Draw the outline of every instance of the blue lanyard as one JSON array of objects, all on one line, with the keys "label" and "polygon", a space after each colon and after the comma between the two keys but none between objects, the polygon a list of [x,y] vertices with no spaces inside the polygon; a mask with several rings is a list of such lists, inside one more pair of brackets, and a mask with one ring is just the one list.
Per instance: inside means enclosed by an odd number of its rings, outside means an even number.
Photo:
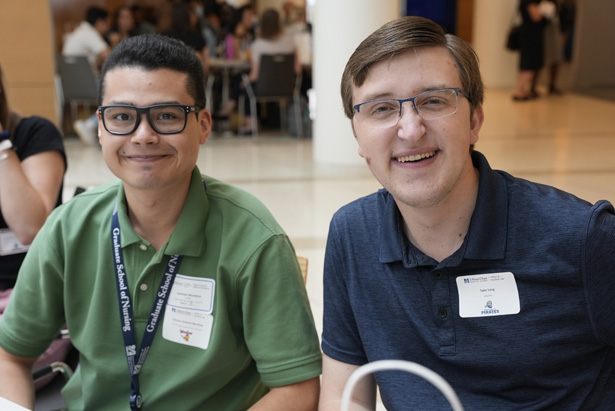
[{"label": "blue lanyard", "polygon": [[182,259],[181,255],[174,255],[170,257],[157,294],[157,299],[153,306],[141,343],[138,360],[135,362],[137,351],[131,304],[120,240],[120,227],[116,204],[112,215],[111,234],[118,299],[125,350],[131,381],[131,387],[130,406],[132,411],[141,409],[144,404],[140,393],[139,374],[151,347],[159,323],[162,318],[174,280]]}]

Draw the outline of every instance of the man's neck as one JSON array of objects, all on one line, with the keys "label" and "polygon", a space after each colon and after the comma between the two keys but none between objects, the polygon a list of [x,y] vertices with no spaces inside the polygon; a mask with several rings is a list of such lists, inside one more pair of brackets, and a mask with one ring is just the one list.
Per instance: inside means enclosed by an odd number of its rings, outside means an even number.
[{"label": "man's neck", "polygon": [[431,207],[423,208],[410,207],[398,204],[404,221],[404,231],[409,241],[425,254],[440,262],[447,258],[460,248],[467,234],[478,194],[478,170],[472,168],[473,175],[464,187],[456,187],[447,200]]},{"label": "man's neck", "polygon": [[137,190],[125,187],[125,192],[127,204],[128,214],[131,224],[136,233],[149,242],[155,250],[159,250],[168,240],[175,227],[185,203],[190,185],[189,179],[186,184],[182,184],[182,187],[175,186],[170,190]]}]

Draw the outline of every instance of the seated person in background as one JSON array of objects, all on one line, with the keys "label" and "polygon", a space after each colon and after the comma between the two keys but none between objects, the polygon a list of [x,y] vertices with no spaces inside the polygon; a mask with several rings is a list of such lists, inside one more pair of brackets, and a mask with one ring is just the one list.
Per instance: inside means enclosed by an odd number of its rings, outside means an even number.
[{"label": "seated person in background", "polygon": [[[477,56],[469,45],[431,21],[420,17],[405,17],[385,24],[362,42],[349,59],[342,77],[342,100],[359,148],[359,153],[384,189],[341,208],[332,218],[326,250],[324,274],[323,374],[320,410],[339,410],[341,395],[351,373],[363,364],[384,359],[413,361],[435,371],[449,382],[467,410],[612,410],[615,403],[615,251],[615,209],[606,200],[592,204],[557,189],[516,178],[507,173],[491,169],[484,155],[474,150],[484,118],[483,87]],[[355,409],[374,409],[377,385],[385,408],[393,410],[419,409],[441,410],[450,408],[443,395],[427,381],[404,372],[382,372],[359,381],[354,392]]]},{"label": "seated person in background", "polygon": [[171,25],[170,29],[162,33],[167,36],[175,38],[181,41],[194,50],[201,61],[205,69],[206,74],[208,70],[208,60],[209,54],[207,44],[203,36],[199,20],[196,14],[189,4],[181,2],[172,5]]},{"label": "seated person in background", "polygon": [[108,12],[104,9],[97,7],[89,7],[86,12],[86,19],[74,30],[66,35],[64,41],[62,49],[62,54],[66,56],[76,55],[79,56],[87,56],[94,72],[97,73],[111,49],[105,39],[111,27]]},{"label": "seated person in background", "polygon": [[226,35],[224,41],[225,56],[227,60],[238,60],[249,61],[250,56],[249,52],[251,41],[248,35],[248,31],[247,27],[242,20],[234,20],[230,25],[229,31]]},{"label": "seated person in background", "polygon": [[152,34],[156,32],[156,28],[154,24],[146,19],[145,12],[149,10],[138,5],[132,5],[131,9],[135,23],[135,28],[138,34]]},{"label": "seated person in background", "polygon": [[264,205],[251,195],[200,173],[196,165],[199,150],[211,134],[211,115],[205,107],[203,67],[193,50],[177,40],[161,35],[140,35],[123,40],[110,54],[102,70],[99,101],[99,129],[102,154],[109,168],[120,180],[86,191],[54,211],[31,246],[0,327],[0,396],[32,408],[30,365],[66,321],[73,344],[80,354],[79,368],[62,391],[69,409],[138,409],[139,404],[153,410],[316,410],[321,368],[321,353],[305,286],[292,244]]},{"label": "seated person in background", "polygon": [[[86,20],[82,22],[74,31],[66,35],[62,50],[63,56],[86,56],[90,62],[94,74],[98,76],[99,70],[111,49],[105,39],[111,27],[108,12],[104,9],[97,7],[88,7],[86,14]],[[87,145],[97,145],[97,135],[96,135],[98,124],[96,116],[92,115],[86,119],[76,120],[73,124],[73,129],[82,142]]]},{"label": "seated person in background", "polygon": [[119,6],[114,13],[113,24],[111,30],[107,36],[109,43],[112,48],[124,39],[139,34],[135,26],[135,21],[132,9],[128,6]]},{"label": "seated person in background", "polygon": [[[247,50],[255,39],[255,23],[254,19],[255,15],[254,7],[250,4],[246,4],[240,7],[232,9],[229,24],[225,26],[225,32],[228,34],[232,34],[236,32],[235,28],[239,25],[240,26],[241,34],[239,41],[241,50]],[[236,53],[233,57],[227,54],[227,58],[234,59],[240,58],[240,55]]]},{"label": "seated person in background", "polygon": [[[31,243],[54,208],[62,203],[63,180],[67,165],[62,136],[56,126],[47,119],[38,116],[22,117],[11,110],[4,85],[2,70],[0,67],[0,318],[9,300],[21,266]],[[71,341],[56,339],[38,359],[35,368],[57,361],[65,361]],[[50,381],[50,377],[36,383],[38,389]]]},{"label": "seated person in background", "polygon": [[66,169],[66,159],[62,136],[56,126],[48,120],[39,116],[21,117],[10,108],[4,84],[2,71],[0,67],[0,248],[0,290],[7,290],[13,288],[18,272],[29,246],[47,218],[54,208],[62,203],[63,180]]},{"label": "seated person in background", "polygon": [[[295,73],[301,74],[301,65],[295,43],[292,36],[284,33],[278,11],[270,8],[264,11],[261,17],[259,35],[250,47],[251,63],[249,78],[250,82],[256,87],[259,74],[261,55],[285,54],[294,54],[295,58]],[[241,82],[237,80],[229,104],[216,114],[221,117],[227,116],[236,108],[238,99],[241,93],[245,93],[245,89]],[[246,116],[245,121],[239,133],[251,134],[251,124],[250,117]],[[249,115],[250,109],[247,103],[244,111]]]},{"label": "seated person in background", "polygon": [[209,53],[210,57],[222,57],[218,55],[222,39],[222,31],[221,12],[220,5],[212,0],[205,3],[203,10],[202,25],[201,24],[203,36],[208,46]]},{"label": "seated person in background", "polygon": [[298,55],[295,43],[291,35],[284,33],[279,14],[277,10],[273,9],[266,9],[262,15],[260,25],[260,33],[256,40],[252,43],[251,50],[251,60],[252,64],[249,76],[251,82],[255,82],[258,80],[261,55],[287,54],[295,54],[295,71],[298,75],[301,71],[301,64]]}]

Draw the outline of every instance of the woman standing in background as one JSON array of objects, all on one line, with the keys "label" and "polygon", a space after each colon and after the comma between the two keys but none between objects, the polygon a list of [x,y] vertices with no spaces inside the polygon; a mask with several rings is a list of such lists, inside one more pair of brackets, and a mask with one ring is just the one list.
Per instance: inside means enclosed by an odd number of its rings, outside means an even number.
[{"label": "woman standing in background", "polygon": [[520,0],[519,11],[522,17],[522,26],[519,34],[520,50],[520,56],[519,71],[516,88],[513,98],[514,101],[526,101],[538,97],[531,89],[532,81],[538,71],[543,67],[544,61],[544,55],[543,32],[544,25],[543,16],[539,6],[541,0]]}]

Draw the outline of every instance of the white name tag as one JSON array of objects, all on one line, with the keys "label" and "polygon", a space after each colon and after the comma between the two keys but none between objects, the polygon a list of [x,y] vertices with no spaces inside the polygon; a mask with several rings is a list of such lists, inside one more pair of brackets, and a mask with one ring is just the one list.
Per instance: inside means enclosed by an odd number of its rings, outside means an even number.
[{"label": "white name tag", "polygon": [[515,279],[513,273],[509,272],[502,273],[492,273],[457,277],[456,280],[459,297],[459,313],[462,318],[483,317],[516,314],[520,312],[520,302],[519,295]]},{"label": "white name tag", "polygon": [[212,316],[215,292],[215,280],[193,277],[177,274],[169,298],[165,312],[162,333],[163,338],[177,343],[196,347],[204,350],[208,348],[213,324],[213,316]]},{"label": "white name tag", "polygon": [[18,239],[16,235],[12,230],[6,228],[4,229],[0,229],[0,255],[8,255],[26,252],[29,248],[29,246],[23,245]]}]

